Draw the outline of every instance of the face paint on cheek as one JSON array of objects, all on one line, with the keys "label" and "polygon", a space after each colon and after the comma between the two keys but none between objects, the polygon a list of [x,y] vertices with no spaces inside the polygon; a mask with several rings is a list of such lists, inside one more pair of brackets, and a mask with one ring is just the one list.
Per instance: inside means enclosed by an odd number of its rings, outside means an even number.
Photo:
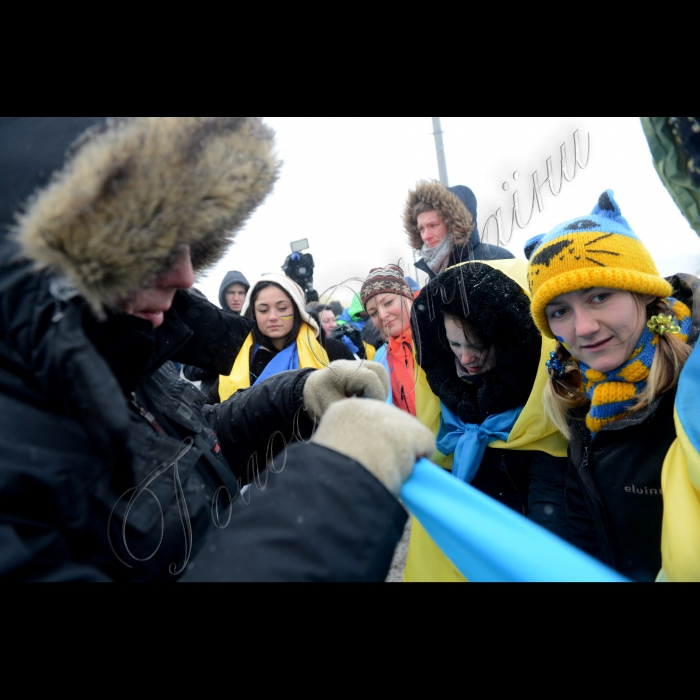
[{"label": "face paint on cheek", "polygon": [[567,352],[571,353],[571,351],[569,347],[566,343],[564,339],[558,336],[555,336],[556,340],[564,347]]},{"label": "face paint on cheek", "polygon": [[286,321],[292,320],[294,317],[293,313],[292,315],[284,316],[280,316],[281,320]]}]

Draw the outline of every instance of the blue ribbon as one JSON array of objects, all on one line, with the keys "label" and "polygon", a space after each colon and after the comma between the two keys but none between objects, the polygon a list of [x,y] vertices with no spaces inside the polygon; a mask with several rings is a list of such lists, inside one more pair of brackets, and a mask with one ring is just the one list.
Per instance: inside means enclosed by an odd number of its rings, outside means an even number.
[{"label": "blue ribbon", "polygon": [[524,408],[513,409],[504,413],[488,417],[482,424],[468,424],[464,422],[441,403],[441,425],[437,438],[437,448],[443,455],[448,456],[454,454],[453,476],[466,483],[471,483],[475,477],[480,467],[488,445],[498,441],[507,441]]},{"label": "blue ribbon", "polygon": [[279,353],[272,359],[263,372],[253,385],[253,387],[271,377],[287,371],[299,369],[299,357],[297,345],[295,343]]},{"label": "blue ribbon", "polygon": [[418,462],[412,476],[405,484],[401,493],[402,500],[438,546],[469,582],[594,582],[619,583],[627,580],[598,561],[470,486],[455,479],[442,469],[424,459]]},{"label": "blue ribbon", "polygon": [[374,362],[382,365],[386,370],[390,380],[388,397],[386,403],[389,405],[393,405],[393,393],[391,381],[391,369],[388,360],[388,347],[385,343],[377,352],[374,359]]},{"label": "blue ribbon", "polygon": [[679,380],[676,407],[679,418],[688,438],[695,449],[700,453],[700,413],[697,405],[698,389],[700,389],[700,345],[697,345],[686,364]]},{"label": "blue ribbon", "polygon": [[360,350],[352,341],[347,335],[343,335],[342,341],[347,348],[355,355],[359,354]]}]

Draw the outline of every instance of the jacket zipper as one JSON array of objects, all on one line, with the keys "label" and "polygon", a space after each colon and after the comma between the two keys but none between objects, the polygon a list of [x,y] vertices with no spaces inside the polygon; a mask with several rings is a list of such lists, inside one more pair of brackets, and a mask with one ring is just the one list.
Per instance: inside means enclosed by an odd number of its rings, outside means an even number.
[{"label": "jacket zipper", "polygon": [[503,473],[505,473],[512,485],[516,493],[520,494],[521,493],[510,473],[507,467],[505,456],[502,456],[501,463],[501,469]]},{"label": "jacket zipper", "polygon": [[593,489],[588,487],[586,483],[586,479],[594,480],[593,474],[590,471],[590,460],[592,443],[592,439],[583,430],[578,422],[576,422],[577,429],[582,439],[583,449],[583,458],[581,468],[579,471],[579,480],[584,491],[593,506],[599,515],[597,519],[593,514],[594,522],[602,548],[604,557],[607,553],[608,563],[612,568],[617,568],[617,562],[610,539],[610,529],[608,523],[601,496],[595,493]]},{"label": "jacket zipper", "polygon": [[581,427],[577,421],[576,426],[579,433],[581,437],[584,450],[583,461],[582,466],[584,469],[588,469],[590,458],[590,441],[588,437]]},{"label": "jacket zipper", "polygon": [[131,402],[134,407],[139,413],[151,426],[157,433],[164,435],[168,435],[165,431],[154,416],[139,405],[136,398],[136,395],[132,393],[132,400]]}]

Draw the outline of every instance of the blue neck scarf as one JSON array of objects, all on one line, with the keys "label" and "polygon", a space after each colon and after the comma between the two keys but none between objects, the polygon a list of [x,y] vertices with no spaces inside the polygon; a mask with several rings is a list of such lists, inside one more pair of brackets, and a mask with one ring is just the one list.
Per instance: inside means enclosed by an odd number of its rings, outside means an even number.
[{"label": "blue neck scarf", "polygon": [[466,424],[441,403],[441,425],[437,440],[437,448],[445,457],[454,454],[453,475],[464,482],[471,483],[475,477],[480,467],[488,445],[498,441],[507,441],[524,408],[513,409],[504,413],[490,416],[481,424]]},{"label": "blue neck scarf", "polygon": [[270,362],[252,386],[255,386],[260,383],[271,377],[286,371],[295,370],[299,370],[299,355],[296,342],[291,345],[277,354]]}]

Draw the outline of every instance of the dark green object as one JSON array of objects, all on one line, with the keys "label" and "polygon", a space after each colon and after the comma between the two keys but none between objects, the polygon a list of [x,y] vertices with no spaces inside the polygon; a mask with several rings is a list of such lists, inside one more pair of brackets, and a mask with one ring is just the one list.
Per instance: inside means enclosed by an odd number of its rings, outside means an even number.
[{"label": "dark green object", "polygon": [[655,166],[664,184],[695,231],[700,235],[700,188],[692,183],[697,169],[692,139],[683,138],[684,129],[679,129],[679,120],[690,120],[691,127],[700,118],[670,117],[641,117],[642,124],[653,155]]}]

